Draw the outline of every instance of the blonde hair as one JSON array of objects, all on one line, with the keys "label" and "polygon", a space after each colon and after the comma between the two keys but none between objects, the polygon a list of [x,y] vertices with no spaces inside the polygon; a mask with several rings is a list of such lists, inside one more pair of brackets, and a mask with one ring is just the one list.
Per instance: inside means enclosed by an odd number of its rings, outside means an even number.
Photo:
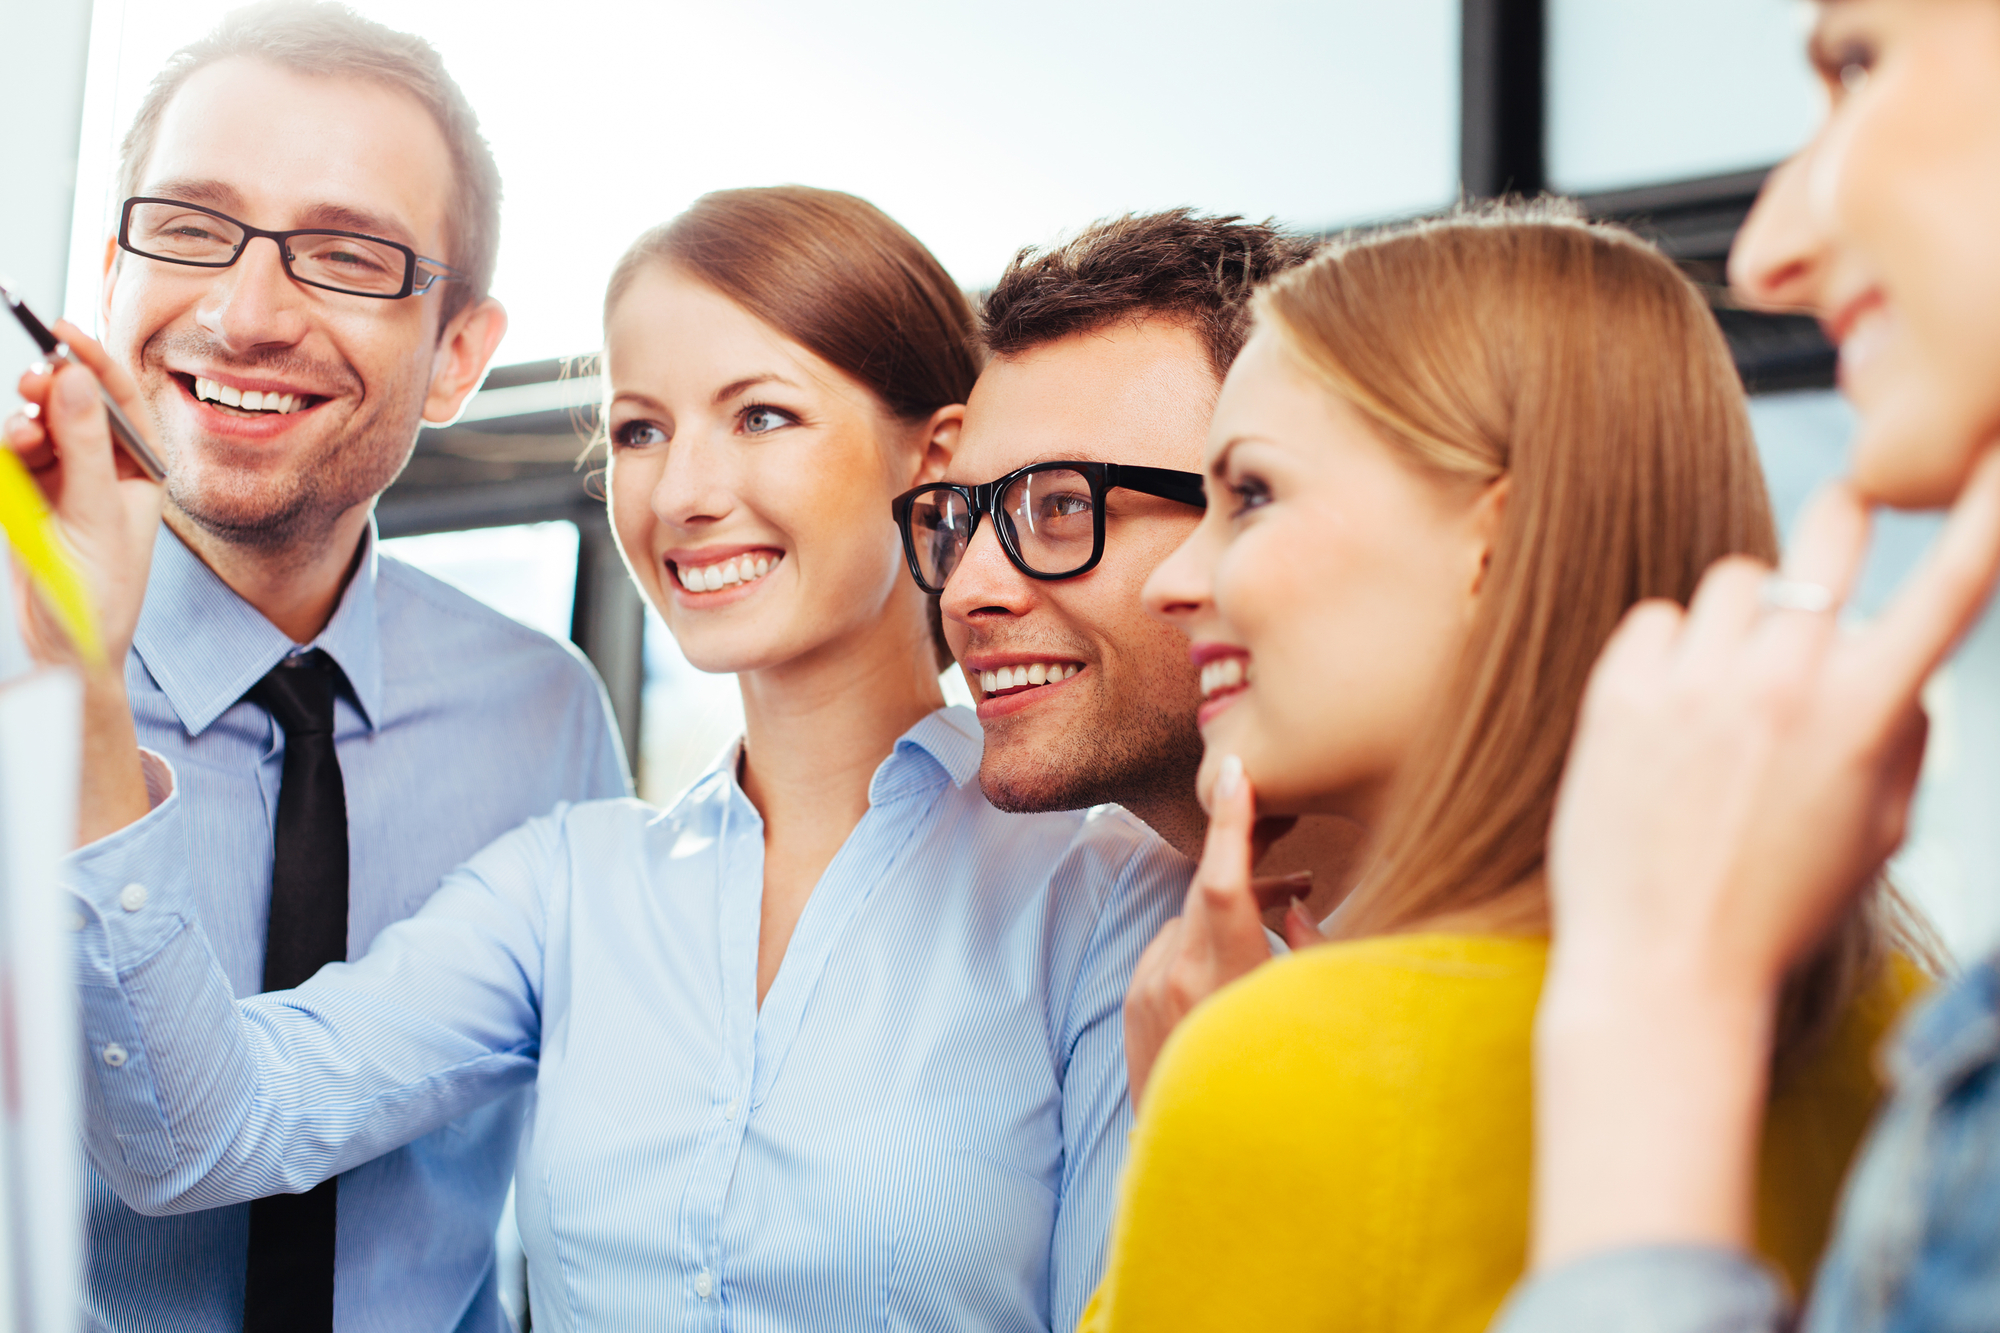
[{"label": "blonde hair", "polygon": [[[1339,242],[1264,290],[1255,313],[1326,387],[1359,410],[1386,442],[1421,467],[1451,479],[1509,482],[1506,506],[1462,659],[1434,725],[1402,767],[1378,836],[1376,864],[1337,916],[1341,935],[1385,934],[1444,919],[1502,933],[1546,930],[1548,907],[1543,869],[1550,820],[1580,700],[1596,657],[1627,609],[1644,598],[1688,602],[1708,565],[1731,552],[1774,561],[1779,545],[1739,379],[1723,337],[1700,294],[1659,252],[1625,230],[1585,222],[1569,207],[1545,202],[1492,206]],[[1782,1045],[1822,1028],[1882,954],[1873,903],[1860,908],[1797,979]]]}]

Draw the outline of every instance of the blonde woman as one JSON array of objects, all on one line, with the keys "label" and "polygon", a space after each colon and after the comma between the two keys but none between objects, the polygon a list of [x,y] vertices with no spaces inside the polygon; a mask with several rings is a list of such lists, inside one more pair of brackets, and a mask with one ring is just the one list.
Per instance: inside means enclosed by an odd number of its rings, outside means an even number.
[{"label": "blonde woman", "polygon": [[[1143,1095],[1106,1277],[1085,1327],[1475,1331],[1484,1326],[1525,1264],[1530,1190],[1530,1036],[1546,955],[1545,833],[1590,664],[1626,610],[1641,597],[1685,599],[1718,556],[1773,553],[1776,540],[1738,380],[1701,298],[1664,258],[1626,234],[1541,211],[1512,211],[1417,226],[1346,244],[1276,281],[1259,302],[1256,333],[1224,386],[1207,448],[1209,508],[1194,537],[1153,576],[1148,605],[1187,629],[1205,672],[1203,793],[1213,820],[1184,935],[1245,910],[1250,826],[1257,815],[1332,811],[1371,829],[1372,868],[1332,920],[1333,943],[1263,967],[1195,1010],[1168,1041]],[[1859,903],[1796,975],[1767,1123],[1760,1251],[1802,1282],[1822,1247],[1841,1174],[1877,1099],[1867,1054],[1915,985],[1872,901]]]}]

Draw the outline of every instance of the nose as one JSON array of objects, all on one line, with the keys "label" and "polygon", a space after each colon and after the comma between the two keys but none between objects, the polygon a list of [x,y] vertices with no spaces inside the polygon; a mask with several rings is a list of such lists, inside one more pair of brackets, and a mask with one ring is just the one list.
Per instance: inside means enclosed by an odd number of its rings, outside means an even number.
[{"label": "nose", "polygon": [[1743,301],[1757,307],[1818,311],[1826,264],[1827,236],[1812,204],[1808,188],[1813,150],[1809,148],[1772,170],[1732,247],[1728,267],[1731,284]]},{"label": "nose", "polygon": [[939,603],[942,615],[969,626],[991,617],[1024,615],[1033,605],[1036,595],[1033,581],[1020,573],[1010,562],[1000,544],[992,517],[981,523],[948,579]]},{"label": "nose", "polygon": [[734,501],[728,470],[719,450],[709,448],[691,432],[686,432],[658,448],[664,453],[650,499],[653,514],[663,522],[684,529],[696,529],[718,521],[733,511]]},{"label": "nose", "polygon": [[217,342],[232,352],[247,355],[262,347],[289,347],[302,341],[307,331],[306,292],[286,272],[275,241],[254,237],[232,267],[217,272],[197,308],[196,323]]},{"label": "nose", "polygon": [[1217,552],[1212,536],[1213,520],[1219,511],[1212,506],[1187,537],[1148,577],[1141,594],[1143,607],[1155,618],[1190,633],[1190,624],[1212,604],[1212,566]]}]

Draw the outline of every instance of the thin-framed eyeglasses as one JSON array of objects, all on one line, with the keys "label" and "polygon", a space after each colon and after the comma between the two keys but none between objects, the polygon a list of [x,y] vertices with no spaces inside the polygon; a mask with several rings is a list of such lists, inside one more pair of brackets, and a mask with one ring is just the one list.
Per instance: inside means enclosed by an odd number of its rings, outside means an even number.
[{"label": "thin-framed eyeglasses", "polygon": [[1100,563],[1105,545],[1105,494],[1119,487],[1205,509],[1201,474],[1168,469],[1089,461],[1048,461],[1024,467],[983,485],[928,483],[897,496],[891,505],[912,575],[925,592],[938,595],[964,556],[983,516],[992,515],[1001,546],[1015,568],[1030,578],[1049,582],[1083,575]]},{"label": "thin-framed eyeglasses", "polygon": [[120,248],[145,258],[198,268],[221,269],[234,265],[252,240],[261,237],[274,241],[286,272],[296,282],[326,290],[386,300],[427,293],[438,281],[463,280],[463,273],[397,242],[360,233],[321,228],[272,231],[252,227],[215,210],[181,200],[135,197],[124,201],[118,238]]}]

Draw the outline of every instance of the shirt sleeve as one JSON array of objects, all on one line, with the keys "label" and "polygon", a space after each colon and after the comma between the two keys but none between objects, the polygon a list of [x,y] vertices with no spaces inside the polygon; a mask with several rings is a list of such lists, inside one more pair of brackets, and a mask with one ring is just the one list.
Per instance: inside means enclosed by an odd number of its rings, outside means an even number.
[{"label": "shirt sleeve", "polygon": [[563,880],[563,807],[502,837],[452,873],[418,914],[383,931],[361,961],[328,965],[300,988],[237,1000],[198,922],[182,797],[176,790],[142,820],[71,855],[63,874],[73,898],[74,954],[85,1048],[84,1137],[93,1162],[126,1204],[147,1215],[187,1212],[284,1192],[298,1192],[403,1145],[531,1080],[536,1067],[547,897]]},{"label": "shirt sleeve", "polygon": [[1642,1246],[1610,1251],[1584,1258],[1524,1282],[1516,1289],[1491,1326],[1490,1333],[1571,1333],[1582,1328],[1597,1333],[1781,1333],[1790,1326],[1785,1299],[1775,1278],[1766,1268],[1735,1250],[1697,1246]]},{"label": "shirt sleeve", "polygon": [[[1065,1164],[1050,1257],[1051,1327],[1066,1332],[1075,1328],[1103,1272],[1106,1240],[1116,1204],[1118,1178],[1132,1125],[1122,1025],[1123,998],[1139,956],[1163,924],[1181,908],[1192,866],[1161,842],[1148,837],[1118,870],[1105,867],[1098,872],[1112,881],[1071,995],[1067,1021],[1061,1109]],[[1083,887],[1058,884],[1057,893]]]}]

